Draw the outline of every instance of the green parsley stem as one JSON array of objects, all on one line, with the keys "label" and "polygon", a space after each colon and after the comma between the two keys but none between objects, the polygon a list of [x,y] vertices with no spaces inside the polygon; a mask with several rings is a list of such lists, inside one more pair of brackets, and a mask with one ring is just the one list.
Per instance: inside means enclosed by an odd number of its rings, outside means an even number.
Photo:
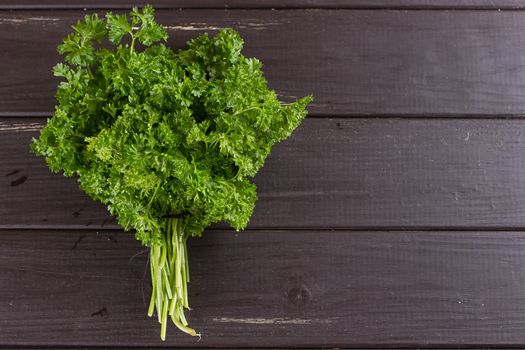
[{"label": "green parsley stem", "polygon": [[254,106],[247,108],[240,111],[235,112],[232,116],[236,116],[246,112],[248,111],[255,110],[261,110],[261,108],[257,106]]},{"label": "green parsley stem", "polygon": [[184,313],[184,308],[189,309],[187,286],[189,279],[189,271],[186,246],[187,236],[184,232],[182,219],[178,218],[170,218],[166,220],[165,229],[165,234],[159,242],[153,243],[150,249],[150,264],[151,278],[153,286],[151,298],[148,310],[148,315],[152,316],[155,309],[161,328],[160,336],[162,340],[165,340],[167,327],[167,320],[169,315],[175,325],[181,330],[193,336],[198,336],[194,329],[188,327],[188,323]]},{"label": "green parsley stem", "polygon": [[130,34],[132,38],[130,48],[130,55],[132,55],[134,51],[134,46],[136,37],[135,36],[131,31]]}]

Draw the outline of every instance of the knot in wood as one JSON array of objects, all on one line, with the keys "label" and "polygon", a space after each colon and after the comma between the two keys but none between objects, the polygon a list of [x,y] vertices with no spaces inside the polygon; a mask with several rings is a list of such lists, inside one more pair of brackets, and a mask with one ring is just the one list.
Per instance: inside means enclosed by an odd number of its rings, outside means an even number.
[{"label": "knot in wood", "polygon": [[289,292],[288,293],[288,300],[289,298],[290,303],[297,307],[301,307],[305,305],[309,302],[311,298],[311,294],[307,287],[303,285],[300,286],[291,288]]}]

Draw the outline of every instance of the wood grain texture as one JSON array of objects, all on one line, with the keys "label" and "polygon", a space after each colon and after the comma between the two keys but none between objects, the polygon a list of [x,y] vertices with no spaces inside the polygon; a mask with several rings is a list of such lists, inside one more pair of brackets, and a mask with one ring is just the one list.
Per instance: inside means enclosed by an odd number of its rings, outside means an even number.
[{"label": "wood grain texture", "polygon": [[[140,255],[130,263],[129,258],[142,249],[131,235],[118,232],[52,231],[3,231],[0,243],[0,344],[26,346],[94,346],[265,347],[449,346],[500,346],[525,343],[525,232],[424,232],[266,231],[252,232],[207,231],[203,238],[190,240],[189,247],[191,276],[190,299],[193,309],[189,314],[190,322],[204,335],[200,342],[169,327],[167,341],[162,344],[158,338],[158,322],[147,317],[141,290],[147,255]],[[146,279],[144,290],[146,300],[150,290]]]},{"label": "wood grain texture", "polygon": [[38,0],[23,0],[19,1],[7,0],[0,0],[0,9],[119,9],[123,9],[150,4],[157,8],[172,9],[176,8],[207,9],[266,9],[270,8],[279,9],[301,9],[306,8],[339,9],[439,9],[500,9],[520,9],[525,8],[525,4],[520,0],[390,0],[252,0],[248,1],[244,0],[143,0],[136,1],[124,0],[114,0],[110,1],[104,0],[48,0],[44,1]]},{"label": "wood grain texture", "polygon": [[[219,28],[231,26],[239,30],[246,41],[246,55],[259,57],[265,65],[265,72],[271,86],[285,100],[311,94],[316,98],[309,111],[316,116],[520,116],[525,113],[525,47],[522,43],[525,30],[525,11],[413,11],[319,10],[276,11],[266,10],[159,10],[158,20],[167,26],[171,35],[169,46],[181,48],[186,40],[204,31],[214,32]],[[25,12],[0,12],[0,66],[5,67],[0,85],[0,114],[6,116],[49,115],[53,109],[53,96],[58,80],[51,77],[51,67],[60,59],[55,49],[73,23],[84,15],[85,11],[53,11]]]},{"label": "wood grain texture", "polygon": [[[275,147],[265,166],[254,180],[258,186],[259,200],[250,224],[251,228],[479,228],[519,229],[525,227],[525,119],[504,120],[382,119],[309,118],[301,125],[292,137]],[[51,173],[42,160],[29,153],[29,144],[44,121],[40,119],[21,119],[11,118],[0,122],[0,228],[28,227],[39,228],[65,227],[86,228],[115,227],[103,206],[81,193],[74,179]]]}]

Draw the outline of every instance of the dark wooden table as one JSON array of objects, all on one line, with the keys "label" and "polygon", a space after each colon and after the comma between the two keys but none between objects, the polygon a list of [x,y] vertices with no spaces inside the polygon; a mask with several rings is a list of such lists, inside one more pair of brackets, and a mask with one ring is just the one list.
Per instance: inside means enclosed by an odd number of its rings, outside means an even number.
[{"label": "dark wooden table", "polygon": [[158,8],[158,19],[169,28],[171,47],[182,48],[186,40],[204,31],[213,33],[220,27],[235,27],[246,40],[245,54],[261,58],[271,87],[285,100],[309,94],[316,96],[308,118],[292,137],[277,146],[256,180],[260,199],[248,230],[238,233],[220,226],[189,242],[191,276],[190,299],[194,308],[189,320],[203,335],[200,343],[170,327],[166,343],[159,341],[158,324],[147,317],[144,301],[151,289],[143,274],[147,258],[139,244],[131,234],[122,232],[103,206],[85,197],[74,180],[51,174],[42,161],[29,153],[29,143],[53,111],[53,94],[58,80],[51,76],[51,67],[60,59],[55,48],[76,20],[89,11],[128,10],[131,1],[0,0],[0,347],[238,347],[379,347],[525,347],[525,100],[525,2],[517,0],[270,0],[250,1],[196,0],[149,1]]}]

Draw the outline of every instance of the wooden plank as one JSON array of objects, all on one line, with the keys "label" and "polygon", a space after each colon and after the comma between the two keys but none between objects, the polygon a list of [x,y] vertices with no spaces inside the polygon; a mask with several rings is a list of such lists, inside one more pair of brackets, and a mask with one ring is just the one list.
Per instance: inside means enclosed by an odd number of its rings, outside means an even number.
[{"label": "wooden plank", "polygon": [[190,298],[193,309],[189,314],[190,323],[203,334],[201,342],[181,334],[170,326],[167,341],[161,344],[158,338],[159,324],[153,319],[148,319],[141,289],[143,285],[146,300],[149,293],[148,281],[142,281],[147,255],[140,255],[130,262],[130,257],[142,249],[131,235],[118,232],[70,231],[3,231],[0,243],[0,346],[108,346],[253,347],[352,347],[501,346],[525,343],[525,232],[436,232],[250,231],[237,234],[229,231],[209,231],[203,238],[190,240],[189,247],[191,277]]},{"label": "wooden plank", "polygon": [[10,0],[0,0],[0,9],[107,9],[126,9],[136,6],[142,6],[146,4],[151,4],[157,8],[170,9],[178,8],[189,9],[266,9],[270,8],[279,9],[301,9],[305,8],[340,9],[454,9],[524,9],[525,5],[522,0],[500,0],[496,1],[490,0],[279,0],[186,0],[141,0],[137,1],[121,0],[114,0],[110,1],[104,0],[49,0],[45,1],[33,0],[14,1]]},{"label": "wooden plank", "polygon": [[[437,228],[494,228],[517,229],[525,227],[525,129],[525,120],[480,119],[382,119],[308,118],[292,137],[275,147],[265,166],[255,178],[259,194],[259,200],[250,224],[251,228]],[[67,227],[84,228],[115,227],[102,205],[93,201],[79,191],[75,180],[51,173],[42,160],[29,154],[29,143],[43,123],[41,119],[11,119],[0,122],[0,228],[43,227]]]},{"label": "wooden plank", "polygon": [[[218,28],[230,26],[238,29],[246,40],[246,55],[259,57],[265,63],[265,72],[270,84],[285,99],[312,94],[316,98],[309,111],[316,116],[488,116],[522,116],[525,112],[525,47],[521,44],[525,30],[525,11],[428,11],[308,10],[286,11],[254,10],[160,10],[159,21],[168,26],[171,36],[169,43],[173,48],[181,48],[186,40],[204,31],[214,32]],[[58,80],[51,77],[51,68],[59,59],[56,47],[69,30],[71,24],[84,15],[84,11],[43,11],[35,12],[0,12],[0,39],[1,45],[0,66],[5,67],[0,85],[0,114],[6,116],[49,115],[53,109],[53,96]]]}]

